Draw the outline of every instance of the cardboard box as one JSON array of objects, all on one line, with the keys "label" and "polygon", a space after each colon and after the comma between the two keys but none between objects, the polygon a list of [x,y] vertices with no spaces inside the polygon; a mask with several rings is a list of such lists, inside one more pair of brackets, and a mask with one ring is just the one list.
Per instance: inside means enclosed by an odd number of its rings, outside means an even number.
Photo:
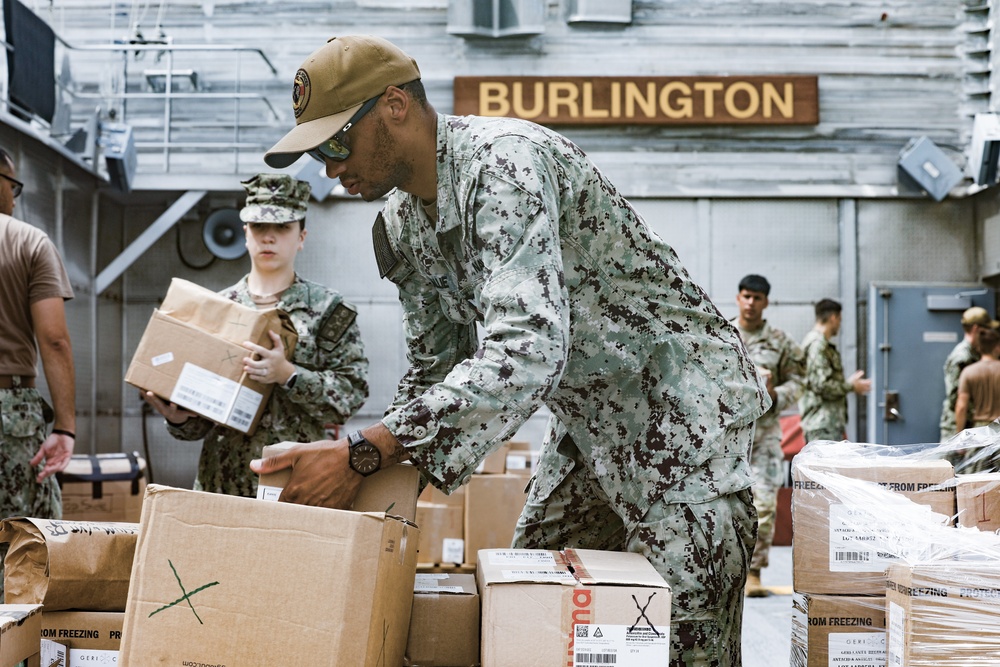
[{"label": "cardboard box", "polygon": [[496,474],[494,475],[472,475],[466,487],[466,501],[464,521],[465,562],[470,563],[476,562],[478,551],[482,549],[509,548],[512,542],[517,522],[527,497],[525,490],[527,481],[522,475]]},{"label": "cardboard box", "polygon": [[479,552],[477,578],[482,604],[482,667],[552,667],[558,665],[591,664],[630,666],[665,665],[669,663],[671,592],[669,586],[646,559],[635,553],[569,549],[561,552],[538,550],[484,550]]},{"label": "cardboard box", "polygon": [[43,604],[48,611],[71,609],[88,609],[98,611],[123,611],[126,603],[139,525],[130,523],[71,521],[12,517],[0,522],[0,540],[9,544],[4,563],[4,593],[6,602],[23,604]]},{"label": "cardboard box", "polygon": [[885,598],[873,596],[832,596],[795,593],[793,597],[791,652],[791,667],[882,667],[886,666]]},{"label": "cardboard box", "polygon": [[488,455],[477,467],[475,472],[481,474],[502,474],[506,472],[506,456],[509,449],[509,443],[504,442],[500,445]]},{"label": "cardboard box", "polygon": [[273,330],[281,336],[287,357],[291,358],[298,337],[288,315],[276,309],[258,310],[232,301],[214,292],[184,280],[174,278],[160,308],[155,310],[141,339],[125,377],[126,382],[218,423],[248,434],[253,433],[265,408],[274,385],[257,383],[244,374],[242,361],[249,353],[241,344],[247,340],[270,349],[272,345],[268,332]]},{"label": "cardboard box", "polygon": [[529,442],[511,441],[505,459],[505,472],[530,477],[534,472],[536,468],[539,454],[538,450],[533,450]]},{"label": "cardboard box", "polygon": [[117,663],[123,630],[124,612],[62,611],[60,612],[43,612],[41,624],[41,637],[65,646],[67,656],[65,667],[88,667],[92,665],[112,665]]},{"label": "cardboard box", "polygon": [[416,578],[408,641],[403,664],[407,667],[474,667],[480,664],[480,601],[474,575],[442,573],[438,574],[417,574]]},{"label": "cardboard box", "polygon": [[1000,473],[980,473],[976,474],[960,474],[956,476],[956,506],[959,525],[994,532],[1000,529]]},{"label": "cardboard box", "polygon": [[257,665],[368,666],[402,664],[413,598],[418,530],[400,519],[380,513],[350,512],[177,489],[153,484],[147,488],[125,619],[119,664],[123,667],[190,664],[247,667]]},{"label": "cardboard box", "polygon": [[36,604],[0,604],[0,667],[17,667],[20,662],[38,654],[40,648],[41,606]]},{"label": "cardboard box", "polygon": [[453,563],[460,564],[464,562],[465,547],[463,521],[465,508],[451,505],[441,505],[418,502],[416,510],[416,523],[421,532],[418,553],[418,562],[425,564]]},{"label": "cardboard box", "polygon": [[456,489],[450,494],[446,494],[441,491],[432,485],[427,484],[418,497],[418,503],[456,506],[464,509],[465,503],[465,486],[461,486]]},{"label": "cardboard box", "polygon": [[889,566],[886,579],[887,649],[887,664],[893,667],[969,667],[973,665],[997,664],[1000,659],[1000,565],[994,560],[908,564],[897,563]]},{"label": "cardboard box", "polygon": [[90,455],[73,455],[66,469],[56,475],[62,489],[63,519],[81,521],[97,521],[138,523],[141,515],[141,506],[146,484],[145,472],[147,463],[137,452]]},{"label": "cardboard box", "polygon": [[[416,523],[416,509],[419,492],[420,476],[419,470],[415,466],[403,463],[387,467],[363,479],[351,509],[362,512],[381,512],[400,517],[412,523]],[[291,474],[291,469],[286,469],[273,473],[263,474],[258,478],[257,500],[277,501]],[[285,451],[296,443],[283,442],[278,444],[265,446],[262,453],[264,457],[272,456]]]},{"label": "cardboard box", "polygon": [[822,473],[835,473],[851,479],[876,484],[918,504],[926,505],[941,516],[942,523],[947,523],[954,514],[955,500],[954,488],[941,485],[953,477],[952,464],[943,460],[916,461],[904,458],[874,457],[859,464],[812,466],[794,465],[792,506],[793,528],[793,587],[797,592],[817,594],[862,595],[884,595],[884,573],[886,566],[895,559],[868,536],[860,534],[856,528],[859,521],[871,526],[892,521],[892,505],[858,506],[844,502],[809,475],[812,470]]}]

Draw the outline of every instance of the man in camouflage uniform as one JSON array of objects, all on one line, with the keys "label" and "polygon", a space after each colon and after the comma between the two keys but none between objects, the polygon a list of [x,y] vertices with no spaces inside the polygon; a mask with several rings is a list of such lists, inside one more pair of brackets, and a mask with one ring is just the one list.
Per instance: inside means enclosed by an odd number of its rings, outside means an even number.
[{"label": "man in camouflage uniform", "polygon": [[796,343],[783,331],[771,325],[762,316],[768,305],[770,284],[763,276],[751,274],[744,277],[738,285],[737,304],[740,311],[735,321],[740,335],[760,373],[764,376],[767,390],[772,402],[771,408],[756,421],[751,460],[751,466],[754,477],[754,503],[758,516],[758,535],[748,575],[746,594],[750,597],[763,597],[769,595],[769,590],[761,585],[760,571],[768,565],[769,550],[773,539],[777,506],[777,493],[783,482],[783,457],[779,417],[782,411],[795,404],[800,395],[805,371],[803,353]]},{"label": "man in camouflage uniform", "polygon": [[[73,298],[72,287],[57,249],[42,230],[11,217],[23,186],[16,178],[15,164],[6,150],[0,149],[0,452],[0,519],[13,516],[61,519],[62,509],[60,488],[54,475],[69,464],[75,444],[75,369],[63,302]],[[35,386],[36,363],[40,354],[54,409],[54,415],[45,415],[50,409]],[[0,543],[0,602],[3,594],[2,561],[8,546]],[[47,434],[46,422],[54,418],[53,430]]]},{"label": "man in camouflage uniform", "polygon": [[743,585],[756,531],[748,459],[754,423],[770,403],[737,333],[685,271],[673,250],[651,232],[630,204],[573,143],[539,125],[516,120],[438,115],[426,100],[416,63],[391,43],[371,36],[336,37],[312,54],[297,75],[293,96],[298,125],[265,157],[272,167],[284,167],[309,150],[352,193],[373,201],[394,189],[373,229],[379,271],[398,286],[411,366],[383,420],[341,441],[303,445],[276,459],[253,463],[257,472],[294,467],[283,500],[345,507],[356,492],[366,462],[354,452],[366,452],[386,464],[409,458],[436,487],[449,494],[469,479],[478,464],[544,404],[553,413],[513,546],[552,549],[575,547],[638,552],[646,557],[673,587],[670,652],[673,665],[740,665]]},{"label": "man in camouflage uniform", "polygon": [[[961,372],[965,367],[979,360],[980,356],[974,345],[979,330],[985,327],[995,329],[1000,324],[990,316],[986,309],[976,306],[964,311],[961,320],[964,337],[947,356],[943,369],[945,393],[940,422],[940,438],[944,442],[966,427],[964,423],[960,429],[955,420],[955,410],[958,393],[958,383]],[[956,463],[962,458],[960,454],[954,454],[952,463]]]},{"label": "man in camouflage uniform", "polygon": [[840,353],[830,340],[839,333],[842,319],[842,306],[834,300],[822,299],[815,306],[816,324],[803,340],[802,347],[805,357],[806,376],[799,408],[804,438],[807,443],[816,440],[842,441],[846,436],[845,429],[847,421],[847,395],[852,392],[862,395],[870,391],[871,381],[864,378],[864,371],[858,370],[845,380]]},{"label": "man in camouflage uniform", "polygon": [[320,440],[324,437],[326,424],[343,424],[361,407],[368,394],[366,359],[353,308],[336,291],[301,278],[294,270],[294,261],[305,240],[305,217],[310,185],[286,175],[260,174],[243,183],[248,195],[240,216],[245,228],[252,265],[250,274],[221,293],[237,303],[256,308],[277,308],[289,314],[299,337],[290,362],[279,336],[271,331],[272,350],[248,342],[243,345],[253,354],[244,360],[246,370],[257,382],[276,385],[253,436],[217,424],[162,400],[148,391],[144,397],[166,417],[169,433],[180,440],[204,439],[195,489],[251,497],[257,494],[257,477],[249,468],[250,461],[261,456],[263,446],[279,442]]}]

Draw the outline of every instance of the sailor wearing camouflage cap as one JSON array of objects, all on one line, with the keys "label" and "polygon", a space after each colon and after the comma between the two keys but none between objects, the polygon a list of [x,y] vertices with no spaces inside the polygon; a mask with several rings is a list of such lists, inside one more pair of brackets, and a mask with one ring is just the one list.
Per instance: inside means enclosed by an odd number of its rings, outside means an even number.
[{"label": "sailor wearing camouflage cap", "polygon": [[367,362],[355,316],[357,311],[336,291],[300,277],[294,268],[297,255],[303,248],[307,232],[304,228],[310,185],[283,174],[258,174],[242,183],[248,193],[241,213],[252,270],[236,284],[221,292],[231,300],[257,309],[278,308],[288,314],[298,334],[298,341],[289,361],[280,337],[273,331],[271,349],[246,341],[247,355],[243,360],[245,373],[261,384],[276,385],[256,431],[249,436],[211,422],[149,393],[144,396],[166,419],[170,435],[181,440],[204,439],[195,489],[251,497],[256,496],[257,476],[249,468],[250,461],[261,456],[263,446],[279,441],[308,442],[325,438],[325,424],[344,424],[363,404],[368,395]]},{"label": "sailor wearing camouflage cap", "polygon": [[240,219],[245,223],[287,223],[299,221],[304,223],[308,199],[312,188],[308,182],[298,180],[283,174],[259,174],[241,183],[247,191],[246,203],[240,214]]}]

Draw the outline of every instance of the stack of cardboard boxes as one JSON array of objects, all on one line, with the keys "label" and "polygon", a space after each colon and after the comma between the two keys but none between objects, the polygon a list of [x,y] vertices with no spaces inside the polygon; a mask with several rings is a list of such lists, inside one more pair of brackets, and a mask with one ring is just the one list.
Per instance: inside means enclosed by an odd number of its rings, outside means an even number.
[{"label": "stack of cardboard boxes", "polygon": [[448,496],[431,486],[425,488],[417,504],[417,524],[422,528],[419,561],[422,567],[450,564],[474,566],[480,549],[506,548],[511,545],[515,527],[526,499],[526,487],[537,462],[537,452],[526,442],[511,441],[503,444],[486,458],[464,486]]},{"label": "stack of cardboard boxes", "polygon": [[889,447],[843,443],[813,443],[796,458],[793,470],[793,580],[795,589],[791,664],[795,667],[831,667],[835,665],[857,665],[863,667],[965,667],[976,664],[1000,664],[1000,537],[994,532],[1000,524],[1000,474],[954,475],[951,464],[941,458],[949,448]]}]

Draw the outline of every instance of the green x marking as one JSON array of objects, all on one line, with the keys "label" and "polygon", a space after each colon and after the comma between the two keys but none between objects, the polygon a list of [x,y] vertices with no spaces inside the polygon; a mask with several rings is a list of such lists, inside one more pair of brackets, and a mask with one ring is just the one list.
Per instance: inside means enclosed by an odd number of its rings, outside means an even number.
[{"label": "green x marking", "polygon": [[190,600],[193,595],[205,589],[219,584],[218,580],[199,587],[190,592],[186,591],[182,582],[172,562],[168,558],[168,563],[183,594],[180,598],[150,613],[149,617],[176,605],[182,601],[186,601],[192,612],[200,624],[204,624],[198,615]]}]

